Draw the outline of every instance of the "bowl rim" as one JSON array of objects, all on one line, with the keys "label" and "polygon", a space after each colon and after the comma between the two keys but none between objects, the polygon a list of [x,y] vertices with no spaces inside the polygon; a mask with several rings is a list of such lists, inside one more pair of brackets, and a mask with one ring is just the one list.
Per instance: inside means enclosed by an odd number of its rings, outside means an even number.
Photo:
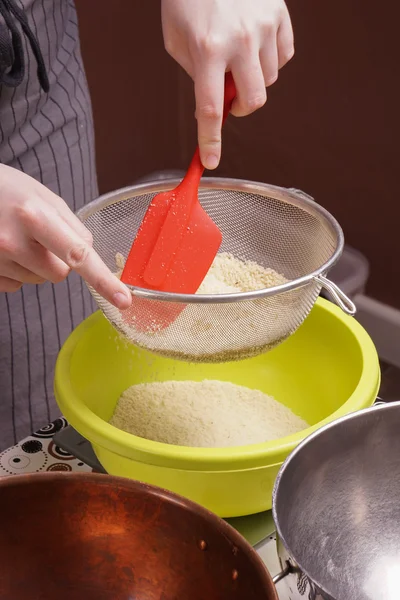
[{"label": "bowl rim", "polygon": [[[288,554],[302,572],[309,576],[309,570],[304,565],[302,561],[299,561],[291,546],[283,530],[282,523],[279,512],[279,496],[282,483],[287,476],[287,472],[291,465],[304,450],[313,444],[314,440],[325,436],[326,432],[341,428],[343,424],[349,421],[358,421],[367,415],[367,418],[381,411],[395,411],[400,409],[400,401],[394,401],[381,404],[377,404],[349,414],[344,415],[332,422],[326,424],[318,430],[313,432],[302,441],[290,454],[285,460],[279,471],[274,484],[272,495],[272,512],[278,538],[283,545]],[[330,593],[322,583],[314,577],[310,576],[312,580],[318,587],[323,592],[329,595]]]},{"label": "bowl rim", "polygon": [[146,499],[149,495],[179,507],[185,511],[198,516],[230,541],[232,545],[240,550],[247,556],[249,563],[255,568],[261,585],[269,593],[268,600],[279,600],[271,575],[256,551],[246,539],[231,525],[213,512],[191,500],[173,492],[160,487],[130,479],[107,474],[78,472],[40,472],[38,473],[22,474],[11,477],[0,478],[0,491],[6,488],[13,488],[21,486],[30,485],[35,481],[40,482],[40,485],[44,485],[48,482],[56,482],[71,480],[82,482],[88,482],[94,486],[103,485],[107,487],[132,490]]},{"label": "bowl rim", "polygon": [[70,378],[69,366],[71,358],[85,331],[95,326],[99,319],[105,319],[101,312],[96,312],[77,327],[69,336],[61,349],[56,362],[54,385],[55,394],[59,407],[66,418],[77,431],[95,445],[125,458],[154,466],[195,471],[236,471],[270,467],[279,467],[286,458],[302,440],[325,425],[347,414],[367,407],[365,397],[369,397],[371,406],[376,398],[380,385],[380,368],[378,354],[371,338],[362,326],[352,317],[347,316],[337,307],[327,300],[319,298],[312,310],[322,310],[338,321],[339,325],[348,329],[352,334],[359,348],[362,362],[362,373],[354,391],[344,404],[326,418],[310,427],[295,434],[269,442],[250,445],[224,448],[197,448],[171,445],[146,439],[121,431],[96,415],[75,393]]}]

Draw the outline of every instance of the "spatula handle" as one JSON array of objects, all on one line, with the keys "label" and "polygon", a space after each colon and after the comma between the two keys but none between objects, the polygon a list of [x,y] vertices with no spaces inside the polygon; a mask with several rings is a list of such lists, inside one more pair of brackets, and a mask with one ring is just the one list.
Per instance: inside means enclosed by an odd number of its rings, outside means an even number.
[{"label": "spatula handle", "polygon": [[[175,196],[171,204],[146,267],[143,275],[146,282],[154,287],[160,287],[163,282],[168,271],[170,262],[181,242],[182,237],[186,232],[193,208],[198,201],[198,188],[204,169],[200,157],[199,147],[197,147],[186,175],[180,185],[171,193]],[[225,89],[223,119],[223,124],[229,113],[233,101],[236,95],[236,89],[231,73],[227,73],[225,77]]]},{"label": "spatula handle", "polygon": [[223,118],[222,125],[228,116],[232,106],[232,104],[236,96],[236,87],[234,82],[233,77],[231,72],[227,72],[225,76],[225,81],[224,104]]}]

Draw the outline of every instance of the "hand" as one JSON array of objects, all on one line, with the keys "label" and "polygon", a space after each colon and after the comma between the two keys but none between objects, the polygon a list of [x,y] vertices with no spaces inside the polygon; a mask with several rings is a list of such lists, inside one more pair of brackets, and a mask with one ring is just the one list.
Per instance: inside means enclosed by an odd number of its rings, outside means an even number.
[{"label": "hand", "polygon": [[72,268],[76,271],[101,295],[120,309],[128,308],[131,303],[131,293],[109,270],[92,247],[92,239],[90,233],[83,224],[70,210],[63,200],[31,177],[11,167],[0,165],[0,292],[12,292],[17,290],[25,283],[42,283],[47,280],[56,283],[66,278]]},{"label": "hand", "polygon": [[203,165],[209,169],[217,168],[220,159],[221,147],[221,128],[225,71],[231,71],[237,88],[237,97],[230,111],[236,116],[248,115],[265,104],[267,96],[265,88],[273,84],[278,77],[278,70],[290,60],[294,53],[293,33],[290,18],[284,0],[162,0],[162,22],[165,46],[169,54],[184,68],[194,81],[196,101],[196,114],[198,122],[198,138]]}]

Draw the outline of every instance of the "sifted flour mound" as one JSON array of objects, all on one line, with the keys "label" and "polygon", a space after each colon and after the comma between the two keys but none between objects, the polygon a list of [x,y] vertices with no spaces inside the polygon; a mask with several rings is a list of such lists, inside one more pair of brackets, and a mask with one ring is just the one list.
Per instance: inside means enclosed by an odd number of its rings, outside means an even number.
[{"label": "sifted flour mound", "polygon": [[230,253],[223,252],[216,256],[206,276],[196,294],[210,294],[227,293],[248,292],[268,288],[285,283],[287,279],[272,269],[265,268],[252,261],[243,261],[236,258]]},{"label": "sifted flour mound", "polygon": [[[205,278],[196,293],[206,295],[236,293],[253,291],[271,287],[285,283],[287,279],[272,269],[266,268],[259,265],[253,261],[242,261],[230,253],[223,252],[217,254]],[[116,275],[120,277],[124,268],[125,260],[121,253],[117,253],[115,259],[117,270]]]},{"label": "sifted flour mound", "polygon": [[231,447],[271,441],[306,429],[309,425],[289,409],[271,397],[258,390],[254,390],[227,382],[207,380],[201,382],[187,381],[171,381],[140,384],[130,387],[121,395],[110,423],[120,429],[140,437],[155,441],[176,445],[196,447]]}]

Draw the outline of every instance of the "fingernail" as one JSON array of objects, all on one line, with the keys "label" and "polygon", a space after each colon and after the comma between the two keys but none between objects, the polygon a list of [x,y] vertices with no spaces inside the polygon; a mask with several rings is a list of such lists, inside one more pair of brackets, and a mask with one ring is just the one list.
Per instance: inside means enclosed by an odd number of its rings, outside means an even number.
[{"label": "fingernail", "polygon": [[132,299],[125,294],[121,292],[118,292],[114,294],[113,298],[113,302],[116,307],[122,310],[129,308]]},{"label": "fingernail", "polygon": [[213,154],[210,154],[206,156],[206,158],[204,166],[208,169],[212,170],[216,168],[218,166],[219,162],[219,158],[217,155]]}]

